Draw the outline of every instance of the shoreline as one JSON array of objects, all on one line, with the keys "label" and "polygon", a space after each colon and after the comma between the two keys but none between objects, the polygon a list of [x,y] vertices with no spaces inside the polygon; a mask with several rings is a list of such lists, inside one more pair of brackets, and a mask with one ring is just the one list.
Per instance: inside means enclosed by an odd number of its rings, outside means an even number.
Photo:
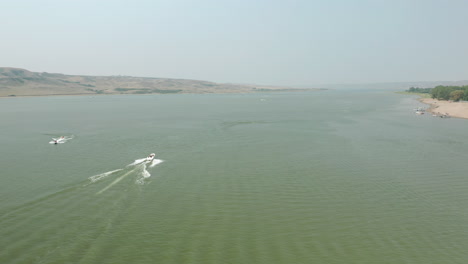
[{"label": "shoreline", "polygon": [[464,119],[468,119],[468,102],[458,102],[446,101],[429,98],[421,98],[417,99],[422,103],[430,105],[429,109],[426,110],[432,114],[443,115],[445,114],[451,117],[461,118]]},{"label": "shoreline", "polygon": [[169,94],[173,95],[194,94],[255,94],[253,93],[260,94],[264,93],[291,92],[312,92],[321,91],[325,89],[297,89],[291,88],[293,89],[272,89],[267,91],[245,90],[227,91],[229,92],[221,91],[223,92],[217,91],[208,91],[196,92],[184,91],[176,93],[141,93],[143,94],[135,93],[69,93],[59,94],[61,93],[53,94],[37,94],[17,95],[11,96],[13,95],[0,95],[0,99],[9,98],[14,98],[37,97],[46,97],[69,96],[96,96],[119,95],[165,95]]}]

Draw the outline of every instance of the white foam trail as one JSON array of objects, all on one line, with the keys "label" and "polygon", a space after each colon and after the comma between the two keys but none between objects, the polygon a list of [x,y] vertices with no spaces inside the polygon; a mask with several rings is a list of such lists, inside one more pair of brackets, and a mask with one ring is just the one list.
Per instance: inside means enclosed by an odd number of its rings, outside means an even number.
[{"label": "white foam trail", "polygon": [[65,143],[70,140],[74,138],[73,134],[72,136],[64,136],[64,138],[52,138],[53,140],[48,143],[50,144],[61,144]]},{"label": "white foam trail", "polygon": [[149,178],[151,175],[146,169],[146,165],[144,165],[142,172],[142,176],[145,178]]},{"label": "white foam trail", "polygon": [[139,164],[147,160],[145,159],[147,158],[142,158],[144,159],[138,159],[136,160],[132,163],[126,166],[131,166]]},{"label": "white foam trail", "polygon": [[64,141],[60,141],[54,142],[56,141],[50,141],[49,144],[62,144],[66,142]]},{"label": "white foam trail", "polygon": [[[137,171],[140,176],[136,181],[137,184],[144,184],[144,180],[152,176],[147,169],[147,164],[150,169],[164,161],[159,159],[154,159],[150,162],[145,158],[135,160],[132,164],[127,165],[127,167],[132,166],[136,166],[126,173],[115,180],[110,184],[96,194],[100,194],[108,189],[120,181],[125,177],[131,173]],[[115,170],[96,175],[89,177],[89,178],[92,183],[100,180],[116,172],[124,170],[122,169]]]},{"label": "white foam trail", "polygon": [[[145,184],[145,180],[150,177],[151,177],[151,174],[146,170],[147,166],[146,167],[147,163],[144,163],[142,167],[141,176],[135,182],[136,184],[143,185]],[[163,160],[155,159],[150,163],[149,168],[151,168],[163,162]]]},{"label": "white foam trail", "polygon": [[137,165],[142,163],[146,164],[150,164],[150,168],[151,168],[160,163],[164,161],[159,159],[154,159],[150,162],[145,162],[148,160],[145,158],[141,158],[143,159],[138,159],[136,160],[132,163],[126,166],[132,166]]},{"label": "white foam trail", "polygon": [[137,179],[135,182],[135,184],[140,185],[144,185],[145,183],[144,178],[139,178],[141,179]]},{"label": "white foam trail", "polygon": [[144,163],[141,168],[142,168],[141,173],[141,177],[137,178],[135,182],[136,184],[143,185],[145,184],[145,179],[151,177],[151,174],[146,170],[147,166],[146,168],[146,163]]},{"label": "white foam trail", "polygon": [[100,180],[114,173],[122,170],[123,169],[119,169],[111,171],[96,175],[92,176],[88,178],[91,182],[95,182]]},{"label": "white foam trail", "polygon": [[134,171],[136,169],[132,170],[126,173],[112,182],[112,183],[107,186],[100,191],[96,193],[98,195],[105,191],[111,187],[116,184],[120,181],[125,177]]},{"label": "white foam trail", "polygon": [[154,159],[150,165],[149,167],[151,168],[163,162],[163,160],[158,159]]},{"label": "white foam trail", "polygon": [[[151,177],[151,174],[146,170],[147,166],[148,163],[143,163],[141,175],[144,177],[142,178],[147,178]],[[163,160],[155,159],[150,163],[149,168],[151,168],[163,162]]]}]

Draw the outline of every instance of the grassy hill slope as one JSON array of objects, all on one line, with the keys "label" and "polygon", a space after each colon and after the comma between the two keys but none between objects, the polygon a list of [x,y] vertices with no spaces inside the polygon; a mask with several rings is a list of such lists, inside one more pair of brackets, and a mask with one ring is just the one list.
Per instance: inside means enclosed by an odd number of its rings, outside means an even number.
[{"label": "grassy hill slope", "polygon": [[263,91],[304,90],[305,89],[294,89],[282,87],[229,84],[223,84],[212,82],[195,80],[160,78],[154,78],[123,76],[88,76],[33,72],[24,69],[14,68],[0,67],[0,96],[35,96],[58,95],[108,94],[138,94],[161,93],[233,93]]}]

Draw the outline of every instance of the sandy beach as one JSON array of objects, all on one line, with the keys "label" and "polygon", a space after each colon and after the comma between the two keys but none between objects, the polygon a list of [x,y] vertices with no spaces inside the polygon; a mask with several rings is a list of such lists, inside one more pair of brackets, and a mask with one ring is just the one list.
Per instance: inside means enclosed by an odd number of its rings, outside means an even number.
[{"label": "sandy beach", "polygon": [[421,98],[420,101],[431,106],[429,107],[428,111],[434,114],[441,115],[448,115],[451,117],[465,118],[468,119],[468,102],[459,102],[443,101],[435,99],[427,98]]}]

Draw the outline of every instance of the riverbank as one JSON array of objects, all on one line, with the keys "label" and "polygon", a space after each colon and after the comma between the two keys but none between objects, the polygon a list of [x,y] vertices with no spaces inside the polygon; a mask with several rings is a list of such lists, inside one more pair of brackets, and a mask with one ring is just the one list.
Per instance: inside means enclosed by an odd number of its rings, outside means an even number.
[{"label": "riverbank", "polygon": [[237,93],[272,92],[293,91],[300,91],[319,90],[266,85],[219,83],[201,80],[163,78],[143,77],[121,76],[98,76],[68,75],[55,73],[33,72],[24,69],[14,68],[0,67],[0,97],[39,96],[90,95],[139,94],[203,94],[214,93],[218,94]]},{"label": "riverbank", "polygon": [[423,103],[431,105],[428,111],[434,114],[441,115],[447,115],[451,117],[455,117],[468,119],[468,102],[461,102],[443,101],[435,99],[429,98],[420,98],[419,101]]}]

